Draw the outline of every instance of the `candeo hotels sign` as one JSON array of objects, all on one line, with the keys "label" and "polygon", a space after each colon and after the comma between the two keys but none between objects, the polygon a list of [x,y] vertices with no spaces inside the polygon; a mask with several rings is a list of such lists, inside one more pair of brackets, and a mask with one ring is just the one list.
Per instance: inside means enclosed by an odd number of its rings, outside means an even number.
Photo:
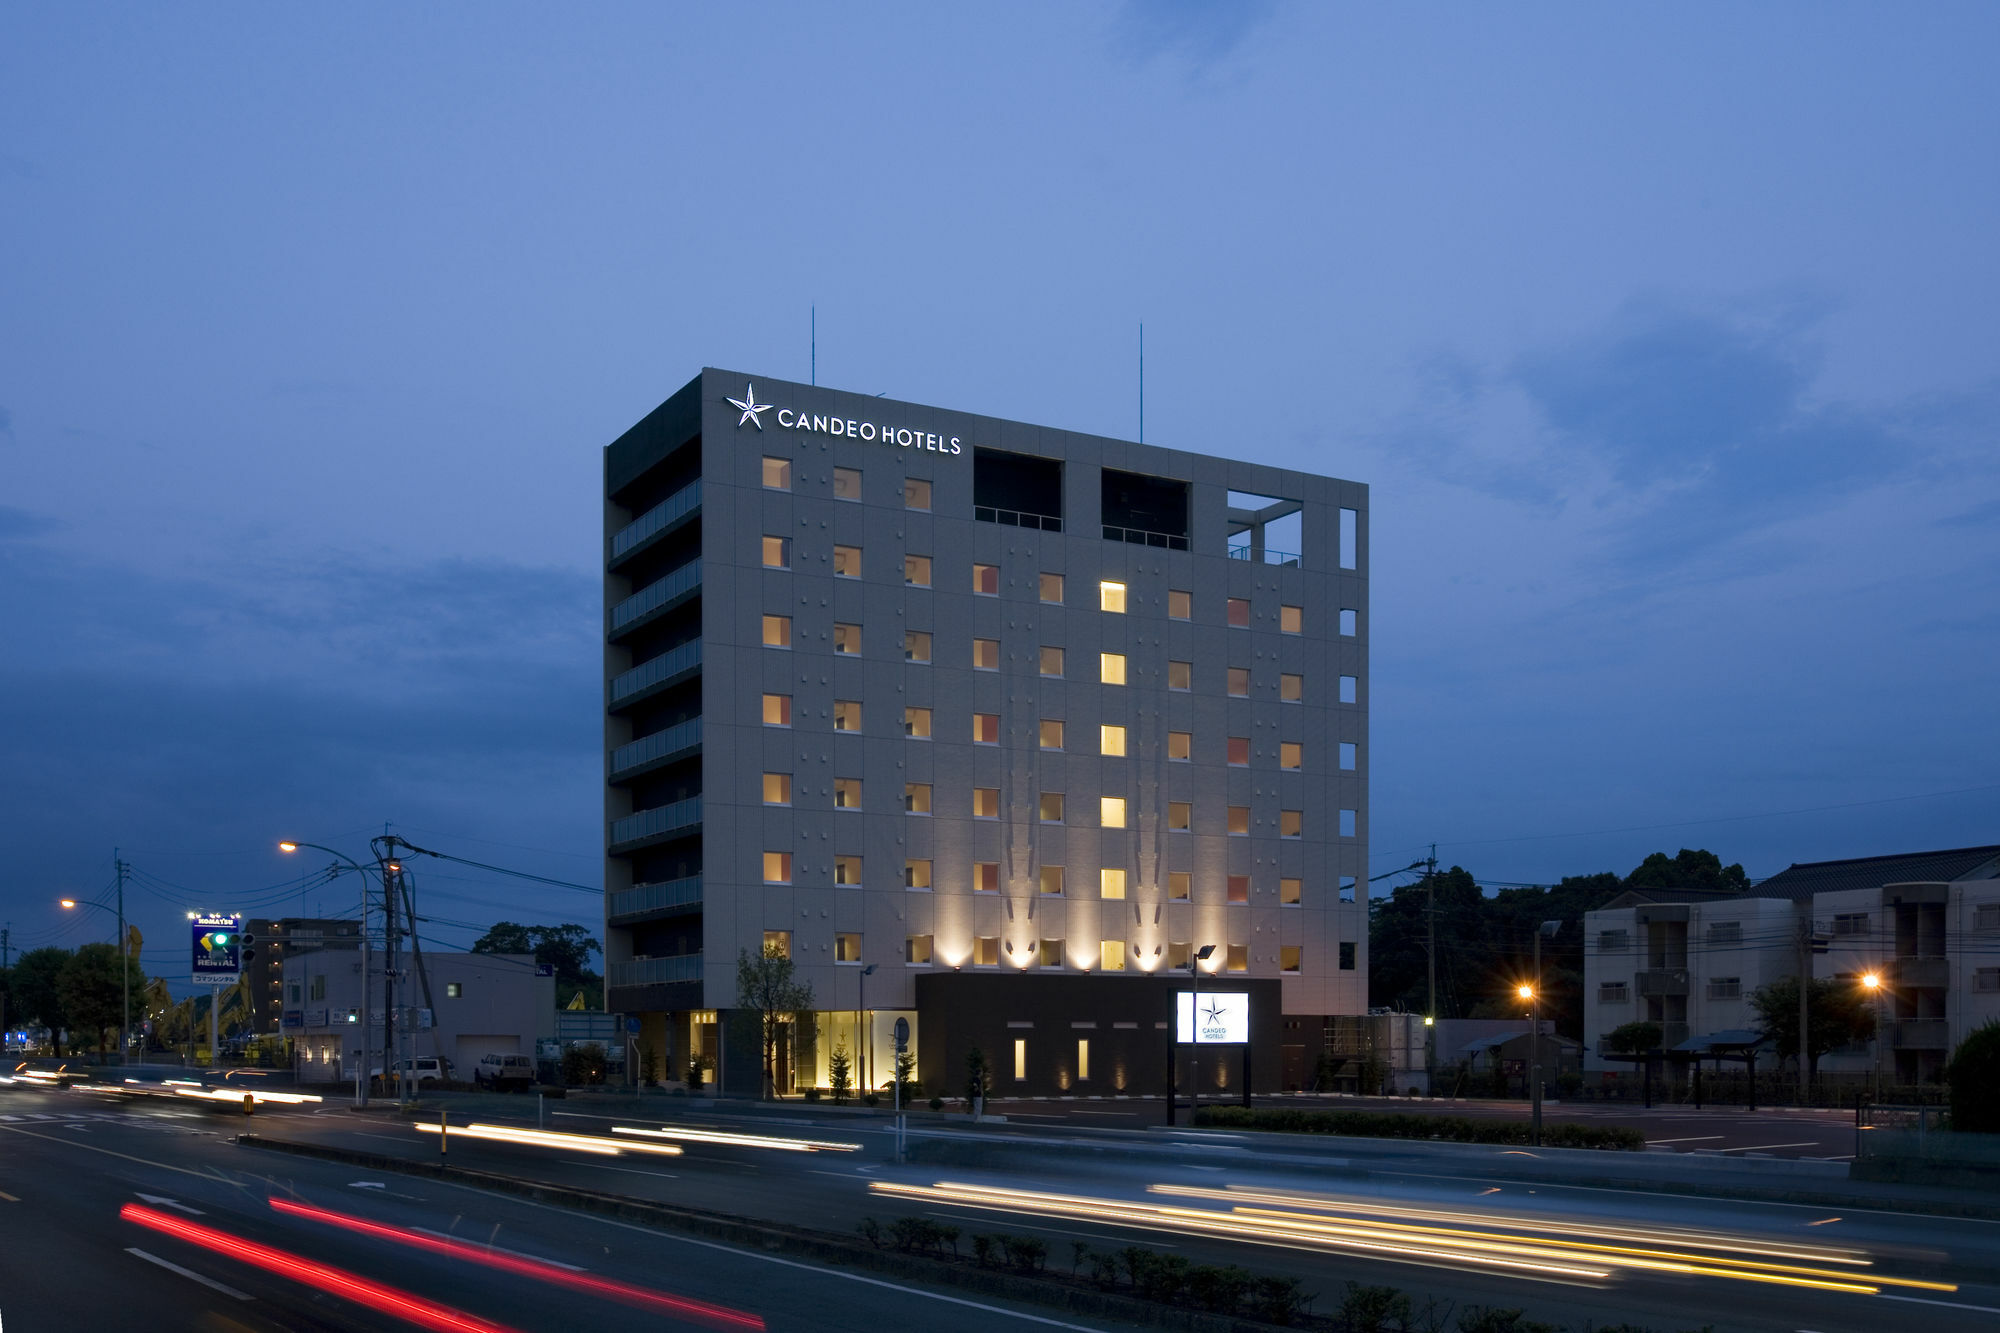
[{"label": "candeo hotels sign", "polygon": [[[798,411],[788,407],[776,409],[774,417],[780,428],[895,445],[900,447],[956,455],[963,452],[961,439],[863,420]],[[740,413],[737,425],[752,424],[760,431],[764,429],[763,413],[772,411],[772,404],[756,402],[754,383],[747,385],[743,398],[725,398],[726,402]]]}]

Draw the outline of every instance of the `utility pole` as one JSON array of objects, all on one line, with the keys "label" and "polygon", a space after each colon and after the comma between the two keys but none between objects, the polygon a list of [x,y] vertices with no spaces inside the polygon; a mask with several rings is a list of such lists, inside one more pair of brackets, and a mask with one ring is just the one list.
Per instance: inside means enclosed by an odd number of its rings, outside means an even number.
[{"label": "utility pole", "polygon": [[398,931],[396,911],[396,877],[399,867],[392,857],[394,843],[385,836],[380,854],[385,920],[385,951],[383,1006],[384,1032],[381,1051],[385,1094],[393,1075],[396,1005],[394,982],[398,958]]},{"label": "utility pole", "polygon": [[[10,972],[10,927],[0,927],[0,973]],[[4,1056],[8,1049],[6,1038],[7,1029],[5,1008],[6,1004],[6,990],[0,987],[0,1056]]]},{"label": "utility pole", "polygon": [[130,1026],[130,1000],[129,987],[130,973],[129,940],[123,907],[124,888],[130,865],[122,860],[119,848],[114,848],[114,862],[117,884],[117,906],[121,971],[121,987],[123,998],[123,1019],[121,1029],[121,1063],[129,1066]]},{"label": "utility pole", "polygon": [[1808,1026],[1810,986],[1812,981],[1813,917],[1813,900],[1808,897],[1801,901],[1801,912],[1798,925],[1798,986],[1799,990],[1798,1039],[1798,1098],[1800,1107],[1808,1106],[1810,1093]]},{"label": "utility pole", "polygon": [[1437,1006],[1436,987],[1435,877],[1436,871],[1435,843],[1431,843],[1426,863],[1428,995],[1426,1017],[1426,1082],[1428,1095],[1435,1096],[1435,1059]]}]

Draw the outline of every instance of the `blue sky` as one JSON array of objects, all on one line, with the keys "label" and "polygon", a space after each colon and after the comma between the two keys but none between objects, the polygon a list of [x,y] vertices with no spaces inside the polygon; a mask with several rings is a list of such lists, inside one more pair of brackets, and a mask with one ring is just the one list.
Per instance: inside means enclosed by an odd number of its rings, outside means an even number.
[{"label": "blue sky", "polygon": [[[130,898],[154,971],[174,972],[179,911],[198,902],[343,908],[350,886],[299,886],[270,843],[284,833],[361,853],[386,820],[416,842],[569,880],[598,875],[598,449],[707,363],[806,377],[808,308],[818,306],[820,382],[1118,436],[1136,432],[1136,325],[1146,323],[1148,440],[1351,476],[1373,487],[1373,860],[1379,873],[1426,847],[1490,880],[1542,882],[1693,844],[1766,875],[1793,861],[2000,841],[1994,664],[2000,645],[1999,103],[1989,85],[2000,14],[1983,5],[1383,7],[1105,2],[1032,6],[363,6],[337,11],[12,7],[0,14],[0,684],[0,915],[17,945],[83,940],[102,925],[54,918],[50,898],[105,888],[115,845],[149,878]],[[445,944],[496,918],[592,920],[592,899],[438,865],[419,884]]]}]

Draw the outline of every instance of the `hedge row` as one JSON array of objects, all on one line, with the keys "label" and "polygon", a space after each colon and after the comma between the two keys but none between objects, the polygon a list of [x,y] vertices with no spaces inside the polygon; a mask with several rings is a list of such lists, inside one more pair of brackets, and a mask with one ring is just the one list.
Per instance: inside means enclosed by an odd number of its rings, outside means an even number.
[{"label": "hedge row", "polygon": [[[1531,1141],[1531,1127],[1525,1120],[1475,1118],[1402,1112],[1330,1111],[1279,1108],[1205,1107],[1198,1112],[1197,1125],[1210,1127],[1384,1138],[1492,1144],[1525,1145]],[[1632,1128],[1560,1123],[1545,1124],[1542,1137],[1544,1146],[1636,1151],[1645,1147],[1644,1133]]]}]

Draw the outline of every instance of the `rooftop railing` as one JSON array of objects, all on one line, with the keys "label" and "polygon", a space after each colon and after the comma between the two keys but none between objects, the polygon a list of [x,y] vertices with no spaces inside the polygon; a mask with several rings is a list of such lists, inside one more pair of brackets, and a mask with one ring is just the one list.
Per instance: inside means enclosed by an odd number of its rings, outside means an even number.
[{"label": "rooftop railing", "polygon": [[613,535],[610,544],[610,561],[614,566],[699,509],[702,496],[701,481],[697,479],[646,512]]},{"label": "rooftop railing", "polygon": [[608,615],[608,632],[613,635],[621,634],[640,625],[674,605],[697,589],[701,582],[701,561],[694,559],[613,606]]},{"label": "rooftop railing", "polygon": [[1063,529],[1063,521],[1060,517],[994,507],[975,505],[975,520],[980,521],[1060,533]]},{"label": "rooftop railing", "polygon": [[1104,540],[1184,551],[1189,549],[1189,538],[1185,536],[1107,524],[1103,526]]}]

